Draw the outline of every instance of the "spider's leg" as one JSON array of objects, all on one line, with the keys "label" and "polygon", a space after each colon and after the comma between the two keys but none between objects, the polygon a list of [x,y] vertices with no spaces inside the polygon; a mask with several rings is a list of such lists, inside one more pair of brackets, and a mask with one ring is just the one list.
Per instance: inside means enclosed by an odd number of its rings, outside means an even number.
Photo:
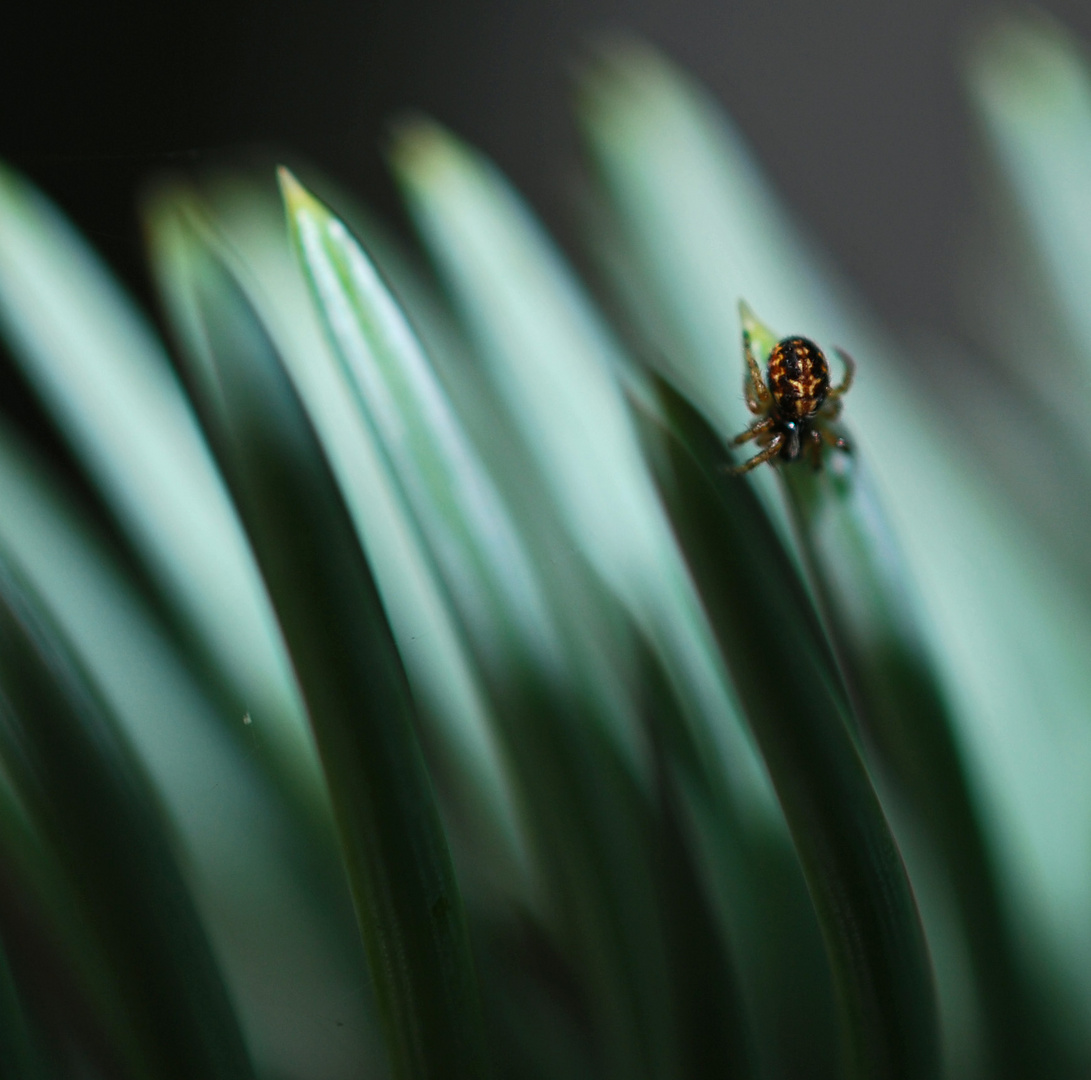
[{"label": "spider's leg", "polygon": [[856,365],[853,359],[843,350],[839,348],[834,348],[846,371],[841,382],[836,388],[831,389],[827,397],[827,401],[834,400],[843,396],[851,387],[855,373]]},{"label": "spider's leg", "polygon": [[816,470],[820,469],[822,464],[822,459],[821,455],[823,442],[825,437],[824,433],[817,427],[812,427],[809,433],[809,443],[808,448],[811,465]]},{"label": "spider's leg", "polygon": [[744,354],[749,371],[749,384],[747,391],[747,403],[753,413],[759,411],[750,405],[751,397],[749,390],[749,386],[753,387],[754,397],[759,404],[763,405],[771,401],[771,395],[765,383],[759,366],[752,353],[750,334],[745,330],[743,334]]},{"label": "spider's leg", "polygon": [[852,446],[847,440],[835,432],[827,428],[816,428],[814,430],[819,433],[822,440],[832,447],[850,453],[852,452]]},{"label": "spider's leg", "polygon": [[784,435],[778,432],[772,438],[767,446],[756,455],[744,463],[729,470],[732,475],[739,476],[749,471],[774,457],[779,451],[784,441]]},{"label": "spider's leg", "polygon": [[745,431],[731,440],[733,445],[738,445],[746,442],[759,436],[770,429],[774,423],[773,417],[766,417],[755,422]]},{"label": "spider's leg", "polygon": [[843,403],[840,397],[832,397],[828,395],[825,401],[821,407],[818,414],[823,420],[828,421],[836,420],[841,414]]},{"label": "spider's leg", "polygon": [[750,381],[746,379],[744,387],[745,400],[748,410],[755,415],[761,415],[765,413],[767,406],[757,400],[751,390]]}]

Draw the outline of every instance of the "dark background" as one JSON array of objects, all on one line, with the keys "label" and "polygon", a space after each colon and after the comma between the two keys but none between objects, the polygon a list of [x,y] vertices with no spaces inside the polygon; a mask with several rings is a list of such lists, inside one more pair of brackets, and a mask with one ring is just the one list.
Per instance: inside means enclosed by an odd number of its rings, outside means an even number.
[{"label": "dark background", "polygon": [[[914,0],[908,2],[773,0],[584,0],[346,2],[342,0],[227,0],[168,5],[148,2],[138,11],[112,4],[38,2],[6,7],[0,31],[0,155],[19,167],[60,202],[131,285],[146,296],[135,204],[142,183],[165,169],[199,169],[236,147],[258,144],[295,148],[391,217],[398,207],[379,152],[387,118],[408,107],[429,111],[496,158],[563,237],[568,227],[566,196],[577,153],[567,102],[570,64],[593,35],[604,30],[636,31],[668,52],[712,87],[745,133],[779,191],[805,225],[893,327],[955,328],[950,300],[951,248],[974,201],[974,130],[959,83],[958,61],[970,33],[998,6],[973,0]],[[1091,6],[1084,0],[1051,0],[1046,8],[1084,38],[1091,36]]]}]

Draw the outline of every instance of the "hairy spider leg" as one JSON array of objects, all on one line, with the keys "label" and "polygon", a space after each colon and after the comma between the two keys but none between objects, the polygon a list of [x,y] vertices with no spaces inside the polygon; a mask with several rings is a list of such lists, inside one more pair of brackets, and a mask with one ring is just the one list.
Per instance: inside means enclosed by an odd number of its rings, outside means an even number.
[{"label": "hairy spider leg", "polygon": [[816,424],[810,429],[811,446],[815,459],[816,468],[818,465],[818,454],[823,443],[831,447],[848,453],[852,453],[852,446],[847,440],[823,424]]},{"label": "hairy spider leg", "polygon": [[835,432],[825,428],[816,426],[814,430],[819,433],[822,440],[832,447],[850,453],[852,452],[852,446],[848,441]]},{"label": "hairy spider leg", "polygon": [[825,444],[851,454],[852,447],[845,439],[822,425],[813,425],[808,432],[808,442],[807,451],[810,462],[815,470],[820,469],[822,464],[822,446]]},{"label": "hairy spider leg", "polygon": [[826,400],[821,407],[816,415],[823,420],[828,421],[834,421],[840,416],[843,404],[840,397],[832,398],[827,396]]},{"label": "hairy spider leg", "polygon": [[[750,411],[755,414],[761,414],[773,398],[765,383],[759,366],[752,353],[750,336],[748,332],[743,331],[744,356],[749,370],[749,381],[745,386],[746,403]],[[752,386],[754,393],[750,394]]]},{"label": "hairy spider leg", "polygon": [[771,429],[775,423],[775,418],[768,416],[755,422],[745,431],[732,439],[732,445],[739,445],[756,438]]},{"label": "hairy spider leg", "polygon": [[785,436],[778,432],[772,438],[767,446],[756,455],[741,465],[734,467],[730,470],[732,475],[739,476],[751,470],[774,457],[780,450],[785,440]]},{"label": "hairy spider leg", "polygon": [[836,387],[831,389],[827,395],[827,401],[838,399],[848,392],[852,384],[856,369],[855,361],[844,350],[835,347],[835,351],[845,368],[845,373],[841,383]]}]

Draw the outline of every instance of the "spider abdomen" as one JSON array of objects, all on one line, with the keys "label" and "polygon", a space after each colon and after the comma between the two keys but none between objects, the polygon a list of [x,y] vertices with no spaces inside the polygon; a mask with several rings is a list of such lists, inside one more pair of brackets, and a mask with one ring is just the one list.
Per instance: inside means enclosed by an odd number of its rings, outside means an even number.
[{"label": "spider abdomen", "polygon": [[807,338],[791,337],[780,341],[770,354],[767,371],[767,382],[778,414],[787,421],[801,422],[813,416],[825,401],[830,389],[830,375],[828,362],[819,347]]}]

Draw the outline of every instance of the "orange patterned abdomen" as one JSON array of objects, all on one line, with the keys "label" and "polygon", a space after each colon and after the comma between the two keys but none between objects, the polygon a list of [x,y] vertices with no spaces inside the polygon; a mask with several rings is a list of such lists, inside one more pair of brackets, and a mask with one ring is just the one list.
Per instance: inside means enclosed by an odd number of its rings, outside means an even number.
[{"label": "orange patterned abdomen", "polygon": [[768,387],[773,397],[778,414],[787,421],[802,421],[814,415],[826,399],[830,386],[829,365],[821,350],[810,340],[800,337],[786,338],[778,343],[769,357],[767,376]]}]

